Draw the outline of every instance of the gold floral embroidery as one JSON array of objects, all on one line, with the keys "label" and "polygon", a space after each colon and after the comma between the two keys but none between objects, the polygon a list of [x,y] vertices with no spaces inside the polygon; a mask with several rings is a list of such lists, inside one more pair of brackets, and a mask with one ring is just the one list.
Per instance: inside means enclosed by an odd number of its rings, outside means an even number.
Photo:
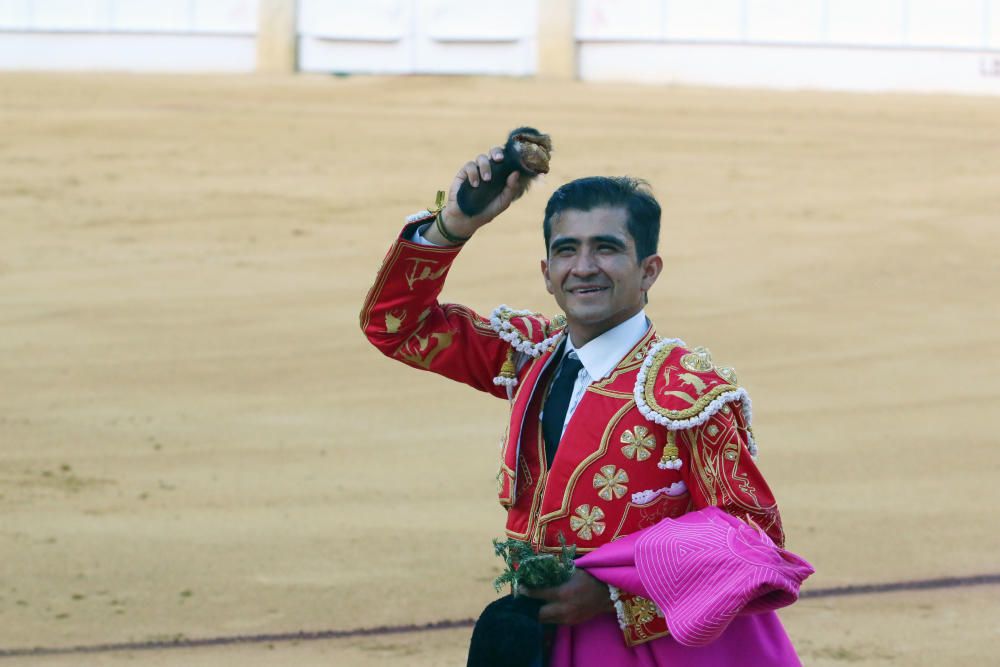
[{"label": "gold floral embroidery", "polygon": [[600,536],[605,530],[605,524],[602,520],[606,516],[600,507],[594,506],[593,508],[588,504],[584,504],[575,509],[576,516],[570,516],[570,527],[577,534],[580,539],[587,540],[591,540],[595,534]]},{"label": "gold floral embroidery", "polygon": [[597,493],[602,499],[610,501],[613,498],[620,498],[628,491],[625,485],[629,480],[626,470],[618,469],[613,465],[602,466],[599,472],[595,474],[593,481],[593,487],[601,490]]},{"label": "gold floral embroidery", "polygon": [[651,451],[657,447],[655,436],[651,435],[647,427],[639,425],[634,427],[632,431],[627,431],[621,435],[620,442],[626,446],[621,448],[622,453],[628,458],[643,461],[651,457]]},{"label": "gold floral embroidery", "polygon": [[708,435],[714,437],[719,433],[719,429],[717,425],[712,424],[708,426],[707,431]]}]

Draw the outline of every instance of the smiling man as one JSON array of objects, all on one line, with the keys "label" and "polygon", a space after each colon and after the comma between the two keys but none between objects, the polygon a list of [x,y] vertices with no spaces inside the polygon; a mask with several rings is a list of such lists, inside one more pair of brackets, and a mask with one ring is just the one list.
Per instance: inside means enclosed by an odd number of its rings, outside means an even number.
[{"label": "smiling man", "polygon": [[662,271],[662,260],[656,253],[659,228],[660,209],[654,198],[642,189],[639,181],[627,178],[590,177],[571,182],[555,193],[548,204],[543,225],[547,256],[541,263],[546,286],[572,325],[570,336],[576,346],[581,347],[640,313],[646,301],[646,294]]},{"label": "smiling man", "polygon": [[715,507],[755,528],[765,546],[777,551],[784,539],[776,503],[755,462],[756,448],[751,429],[749,399],[732,369],[716,365],[708,351],[656,333],[643,308],[664,264],[657,252],[661,208],[641,180],[592,176],[565,184],[551,196],[544,213],[545,258],[540,262],[544,283],[565,315],[551,318],[502,306],[485,318],[463,306],[437,302],[448,272],[462,245],[503,212],[523,193],[517,172],[506,181],[503,191],[476,217],[465,216],[455,202],[463,182],[475,187],[492,178],[492,166],[503,159],[502,149],[495,148],[460,168],[444,208],[413,215],[389,251],[361,312],[361,326],[369,341],[387,356],[464,383],[510,401],[511,414],[502,449],[498,481],[500,502],[507,510],[506,536],[529,543],[539,552],[558,552],[562,535],[587,559],[613,554],[612,561],[634,575],[635,585],[612,586],[580,565],[566,585],[521,593],[543,600],[538,620],[558,627],[549,659],[551,665],[799,665],[775,613],[739,614],[733,609],[720,636],[707,643],[673,637],[664,613],[638,582],[643,577],[672,578],[677,572],[652,575],[632,561],[633,537],[703,508]]}]

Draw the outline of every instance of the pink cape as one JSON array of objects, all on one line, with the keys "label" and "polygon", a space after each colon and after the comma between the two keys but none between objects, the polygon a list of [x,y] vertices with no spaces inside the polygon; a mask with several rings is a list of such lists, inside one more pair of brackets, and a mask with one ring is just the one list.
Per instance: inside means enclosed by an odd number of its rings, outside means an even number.
[{"label": "pink cape", "polygon": [[712,506],[674,519],[665,519],[655,525],[604,546],[578,559],[576,564],[600,580],[628,592],[654,600],[663,612],[672,635],[627,648],[616,618],[608,613],[576,626],[558,627],[551,660],[552,667],[583,667],[612,665],[624,667],[719,667],[733,665],[780,667],[801,665],[774,610],[789,605],[797,599],[799,586],[814,570],[805,560],[776,546],[766,534]]}]

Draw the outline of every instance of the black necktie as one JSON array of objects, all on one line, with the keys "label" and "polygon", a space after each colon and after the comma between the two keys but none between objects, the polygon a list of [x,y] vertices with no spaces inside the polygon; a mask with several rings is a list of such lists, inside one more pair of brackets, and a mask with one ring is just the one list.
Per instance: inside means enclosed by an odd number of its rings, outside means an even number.
[{"label": "black necktie", "polygon": [[576,356],[575,351],[565,355],[560,365],[557,376],[553,382],[544,406],[542,424],[546,453],[547,463],[551,465],[563,431],[563,427],[570,400],[573,392],[573,388],[579,372],[583,367],[582,363]]}]

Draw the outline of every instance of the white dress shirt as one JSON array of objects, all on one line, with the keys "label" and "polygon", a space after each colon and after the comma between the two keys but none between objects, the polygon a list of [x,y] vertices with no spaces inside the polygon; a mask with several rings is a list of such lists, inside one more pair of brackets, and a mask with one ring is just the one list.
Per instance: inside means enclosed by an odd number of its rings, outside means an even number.
[{"label": "white dress shirt", "polygon": [[427,223],[414,230],[412,238],[410,240],[421,245],[434,246],[438,245],[424,238],[423,234],[431,225],[431,223]]},{"label": "white dress shirt", "polygon": [[[571,337],[567,336],[563,354],[571,354],[578,358],[583,365],[576,378],[563,426],[564,431],[584,395],[587,388],[591,383],[602,380],[610,374],[622,359],[645,335],[650,324],[646,318],[644,310],[578,348],[573,345]],[[551,363],[561,363],[562,357],[558,360],[553,359]]]}]

